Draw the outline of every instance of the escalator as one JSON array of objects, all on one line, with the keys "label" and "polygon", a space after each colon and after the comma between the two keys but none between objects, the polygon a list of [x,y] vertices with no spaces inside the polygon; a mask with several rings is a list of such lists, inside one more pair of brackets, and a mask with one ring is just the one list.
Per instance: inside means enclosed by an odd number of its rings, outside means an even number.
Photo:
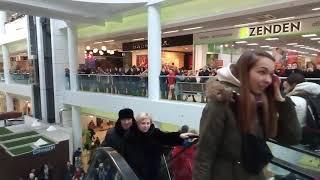
[{"label": "escalator", "polygon": [[105,148],[97,148],[92,157],[89,168],[88,167],[87,175],[84,180],[99,180],[100,175],[100,179],[113,180],[138,180],[137,176],[135,174],[121,155],[116,151],[112,148],[108,147],[103,147]]},{"label": "escalator", "polygon": [[[267,175],[267,179],[272,180],[320,180],[320,152],[307,149],[300,145],[296,146],[284,146],[277,143],[276,141],[270,140],[268,143],[275,157],[266,169],[271,175]],[[85,180],[99,180],[99,174],[106,178],[104,180],[139,180],[133,171],[129,166],[121,155],[111,148],[107,147],[108,148],[98,148],[92,157]],[[171,171],[172,169],[172,163],[180,156],[184,156],[185,149],[175,156],[167,157],[163,156],[163,159],[161,171],[160,180],[175,180]],[[305,158],[307,158],[304,163],[300,162]]]}]

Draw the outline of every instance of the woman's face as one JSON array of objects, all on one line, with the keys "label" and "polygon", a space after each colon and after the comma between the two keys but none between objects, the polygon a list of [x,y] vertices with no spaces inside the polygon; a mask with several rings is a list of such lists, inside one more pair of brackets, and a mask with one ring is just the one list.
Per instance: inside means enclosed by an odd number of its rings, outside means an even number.
[{"label": "woman's face", "polygon": [[249,72],[249,84],[251,92],[252,92],[255,94],[262,94],[266,89],[272,82],[272,78],[274,73],[275,68],[274,63],[271,59],[264,57],[260,57],[259,59]]},{"label": "woman's face", "polygon": [[151,120],[149,119],[145,119],[140,121],[136,124],[138,124],[138,128],[141,132],[145,133],[148,132],[149,128],[150,129],[151,124]]}]

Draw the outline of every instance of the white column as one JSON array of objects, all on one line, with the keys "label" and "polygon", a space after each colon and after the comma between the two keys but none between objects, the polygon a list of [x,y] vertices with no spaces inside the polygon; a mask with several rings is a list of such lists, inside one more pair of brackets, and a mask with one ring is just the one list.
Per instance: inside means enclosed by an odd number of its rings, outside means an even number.
[{"label": "white column", "polygon": [[[3,61],[3,67],[4,71],[5,83],[10,83],[10,72],[9,74],[10,66],[10,62],[9,51],[7,45],[3,44],[5,45],[2,45]],[[7,13],[3,11],[0,11],[0,32],[1,34],[5,34],[5,23],[7,19]]]},{"label": "white column", "polygon": [[82,146],[82,133],[81,120],[80,111],[80,107],[76,106],[72,106],[72,122],[73,140],[73,145],[74,149],[81,148]]},{"label": "white column", "polygon": [[194,66],[195,70],[199,70],[199,69],[204,67],[206,64],[206,58],[208,57],[206,57],[208,50],[208,45],[195,45],[195,51]]},{"label": "white column", "polygon": [[42,120],[47,121],[47,104],[46,91],[46,87],[45,80],[46,82],[45,74],[45,70],[44,65],[45,67],[44,58],[44,54],[43,35],[42,26],[40,21],[40,17],[36,17],[36,21],[37,39],[38,54],[39,68],[39,75],[40,89],[41,107],[41,112]]},{"label": "white column", "polygon": [[148,87],[149,99],[152,100],[159,100],[160,96],[160,84],[159,78],[161,67],[161,30],[160,11],[158,6],[156,5],[152,5],[148,6]]},{"label": "white column", "polygon": [[76,28],[73,24],[69,23],[68,24],[67,32],[68,34],[68,51],[70,76],[70,86],[72,91],[76,91],[78,88],[77,75],[78,69],[77,71],[78,66],[77,41],[77,33]]},{"label": "white column", "polygon": [[6,108],[7,112],[12,112],[14,109],[13,100],[12,96],[10,96],[7,92],[6,95]]}]

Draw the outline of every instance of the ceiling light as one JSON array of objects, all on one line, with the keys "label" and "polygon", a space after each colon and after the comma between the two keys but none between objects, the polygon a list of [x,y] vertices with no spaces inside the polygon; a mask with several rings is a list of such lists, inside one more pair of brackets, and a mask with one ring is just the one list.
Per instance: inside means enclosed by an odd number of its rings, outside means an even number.
[{"label": "ceiling light", "polygon": [[316,8],[311,9],[314,11],[320,10],[320,7],[318,7]]},{"label": "ceiling light", "polygon": [[266,23],[273,22],[281,21],[293,19],[295,18],[293,15],[292,17],[288,17],[275,19],[265,21]]},{"label": "ceiling light", "polygon": [[183,48],[186,50],[188,50],[188,48]]},{"label": "ceiling light", "polygon": [[85,49],[84,51],[85,55],[87,52]]},{"label": "ceiling light", "polygon": [[234,47],[233,43],[231,46]]},{"label": "ceiling light", "polygon": [[234,27],[238,27],[247,26],[258,24],[260,22],[254,22],[250,23],[240,24],[234,25]]},{"label": "ceiling light", "polygon": [[90,46],[86,46],[86,50],[90,50]]},{"label": "ceiling light", "polygon": [[246,41],[238,41],[234,43],[238,44],[246,44],[248,42]]},{"label": "ceiling light", "polygon": [[317,54],[310,54],[313,56],[317,56]]},{"label": "ceiling light", "polygon": [[168,31],[162,33],[165,34],[176,33],[180,31],[178,30],[171,30],[173,31]]},{"label": "ceiling light", "polygon": [[97,53],[99,50],[96,48],[94,48],[93,51],[93,53]]},{"label": "ceiling light", "polygon": [[100,55],[103,55],[104,53],[101,49],[99,52]]},{"label": "ceiling light", "polygon": [[271,46],[266,45],[264,46],[259,46],[262,48],[267,48]]},{"label": "ceiling light", "polygon": [[92,55],[94,53],[91,51],[88,53]]},{"label": "ceiling light", "polygon": [[230,45],[226,44],[223,46],[227,47]]},{"label": "ceiling light", "polygon": [[312,38],[309,40],[320,40],[320,38]]},{"label": "ceiling light", "polygon": [[316,34],[304,34],[306,35],[302,35],[302,37],[314,37],[318,35]]},{"label": "ceiling light", "polygon": [[257,46],[259,44],[255,43],[251,43],[246,45],[250,46]]},{"label": "ceiling light", "polygon": [[305,45],[294,45],[294,47],[303,47]]},{"label": "ceiling light", "polygon": [[220,48],[223,48],[223,45],[220,45]]},{"label": "ceiling light", "polygon": [[110,50],[110,54],[112,55],[116,52],[114,50]]},{"label": "ceiling light", "polygon": [[101,50],[106,51],[107,49],[107,47],[106,46],[102,46],[101,49]]},{"label": "ceiling light", "polygon": [[145,39],[143,38],[135,38],[137,39],[132,39],[132,41],[140,41]]},{"label": "ceiling light", "polygon": [[266,38],[265,40],[269,41],[278,40],[280,39],[278,38]]},{"label": "ceiling light", "polygon": [[197,27],[195,27],[183,29],[183,31],[186,31],[200,29],[204,27],[199,26]]},{"label": "ceiling light", "polygon": [[100,44],[104,42],[102,42],[95,42],[92,44]]},{"label": "ceiling light", "polygon": [[114,42],[114,40],[108,40],[106,41],[102,41],[106,43]]},{"label": "ceiling light", "polygon": [[290,45],[288,46],[293,45],[298,45],[298,43],[290,43],[285,45]]},{"label": "ceiling light", "polygon": [[215,54],[212,52],[208,52],[205,54]]}]

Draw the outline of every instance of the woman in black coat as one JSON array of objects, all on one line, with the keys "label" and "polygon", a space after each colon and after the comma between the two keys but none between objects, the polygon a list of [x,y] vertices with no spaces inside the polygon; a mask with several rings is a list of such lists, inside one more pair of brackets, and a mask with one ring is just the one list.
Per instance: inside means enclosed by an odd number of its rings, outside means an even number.
[{"label": "woman in black coat", "polygon": [[123,153],[124,157],[130,166],[139,178],[141,180],[156,180],[159,174],[161,161],[161,157],[163,153],[165,145],[170,146],[182,145],[185,139],[190,138],[196,134],[189,133],[185,133],[173,132],[169,133],[163,132],[157,128],[152,123],[152,119],[150,115],[146,113],[142,113],[137,116],[136,120],[137,124],[132,126],[125,136],[124,151]]}]

